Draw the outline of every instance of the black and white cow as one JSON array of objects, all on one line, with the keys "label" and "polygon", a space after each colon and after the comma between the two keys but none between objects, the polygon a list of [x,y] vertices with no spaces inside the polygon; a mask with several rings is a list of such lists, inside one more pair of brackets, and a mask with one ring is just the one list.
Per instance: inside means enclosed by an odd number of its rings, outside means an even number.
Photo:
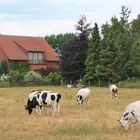
[{"label": "black and white cow", "polygon": [[127,130],[128,129],[132,127],[133,125],[134,124],[138,122],[139,124],[140,122],[140,100],[133,102],[126,106],[125,110],[121,119],[122,120],[118,120],[120,125]]},{"label": "black and white cow", "polygon": [[80,106],[85,102],[87,102],[90,94],[90,89],[88,88],[83,88],[79,90],[76,96],[77,101]]},{"label": "black and white cow", "polygon": [[36,91],[29,94],[28,97],[27,105],[25,107],[27,111],[28,109],[29,114],[31,114],[34,108],[35,108],[38,113],[41,113],[42,111],[42,107],[49,107],[52,111],[52,117],[57,116],[55,115],[59,115],[60,104],[61,94],[57,93],[56,93],[49,91],[41,90],[43,91]]}]

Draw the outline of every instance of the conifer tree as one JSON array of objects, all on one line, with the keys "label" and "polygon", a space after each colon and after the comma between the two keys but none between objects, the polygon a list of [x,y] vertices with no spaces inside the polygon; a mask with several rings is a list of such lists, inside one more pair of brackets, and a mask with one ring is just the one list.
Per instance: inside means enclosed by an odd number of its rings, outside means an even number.
[{"label": "conifer tree", "polygon": [[92,32],[92,34],[89,44],[89,48],[87,52],[87,58],[85,62],[86,69],[86,73],[84,77],[84,78],[87,82],[88,80],[97,81],[98,77],[97,76],[97,67],[98,63],[100,63],[99,57],[100,49],[101,44],[100,46],[101,39],[98,26],[96,22],[95,24]]}]

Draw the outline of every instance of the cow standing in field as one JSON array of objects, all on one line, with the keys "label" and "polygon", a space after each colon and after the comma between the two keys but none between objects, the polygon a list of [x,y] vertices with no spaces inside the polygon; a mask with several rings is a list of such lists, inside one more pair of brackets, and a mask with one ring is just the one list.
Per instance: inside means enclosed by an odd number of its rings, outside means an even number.
[{"label": "cow standing in field", "polygon": [[83,88],[79,90],[76,96],[77,101],[80,106],[85,102],[87,102],[90,94],[90,89],[88,88]]},{"label": "cow standing in field", "polygon": [[29,114],[31,114],[34,108],[35,108],[38,113],[41,113],[42,111],[42,107],[48,107],[50,108],[52,113],[52,117],[57,116],[55,115],[59,115],[60,104],[61,94],[57,93],[56,93],[49,91],[41,90],[43,91],[35,91],[31,93],[28,95],[28,99],[27,104],[25,108],[28,110]]},{"label": "cow standing in field", "polygon": [[112,84],[110,84],[109,87],[110,95],[113,99],[114,96],[117,100],[118,98],[118,87],[116,85]]},{"label": "cow standing in field", "polygon": [[140,100],[133,102],[126,106],[125,110],[121,119],[122,120],[118,120],[120,125],[127,130],[133,126],[134,124],[138,122],[139,124],[140,122]]}]

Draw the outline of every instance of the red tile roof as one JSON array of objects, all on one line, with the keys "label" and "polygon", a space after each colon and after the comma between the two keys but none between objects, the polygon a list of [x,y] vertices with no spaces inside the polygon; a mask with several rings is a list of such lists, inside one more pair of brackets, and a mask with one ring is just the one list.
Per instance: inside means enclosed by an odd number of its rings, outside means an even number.
[{"label": "red tile roof", "polygon": [[51,61],[58,61],[59,59],[58,55],[57,54],[45,40],[41,37],[35,37],[19,36],[4,35],[0,35],[0,48],[5,54],[7,56],[9,60],[27,60],[27,52],[31,51],[40,52],[44,52],[46,57],[46,60]]}]

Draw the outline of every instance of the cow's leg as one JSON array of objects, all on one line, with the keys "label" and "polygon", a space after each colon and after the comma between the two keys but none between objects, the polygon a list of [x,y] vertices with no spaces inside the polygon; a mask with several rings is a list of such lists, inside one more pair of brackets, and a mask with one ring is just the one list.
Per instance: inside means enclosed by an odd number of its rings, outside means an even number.
[{"label": "cow's leg", "polygon": [[36,112],[39,114],[41,114],[42,110],[41,106],[37,105],[39,106],[36,106]]},{"label": "cow's leg", "polygon": [[53,103],[52,110],[52,117],[55,117],[56,111],[56,105],[57,104]]},{"label": "cow's leg", "polygon": [[53,107],[51,106],[49,106],[48,113],[49,114],[53,112]]},{"label": "cow's leg", "polygon": [[60,105],[61,104],[57,103],[57,116],[61,115],[60,114]]},{"label": "cow's leg", "polygon": [[113,94],[115,95],[115,99],[118,99],[118,94],[117,93]]}]

